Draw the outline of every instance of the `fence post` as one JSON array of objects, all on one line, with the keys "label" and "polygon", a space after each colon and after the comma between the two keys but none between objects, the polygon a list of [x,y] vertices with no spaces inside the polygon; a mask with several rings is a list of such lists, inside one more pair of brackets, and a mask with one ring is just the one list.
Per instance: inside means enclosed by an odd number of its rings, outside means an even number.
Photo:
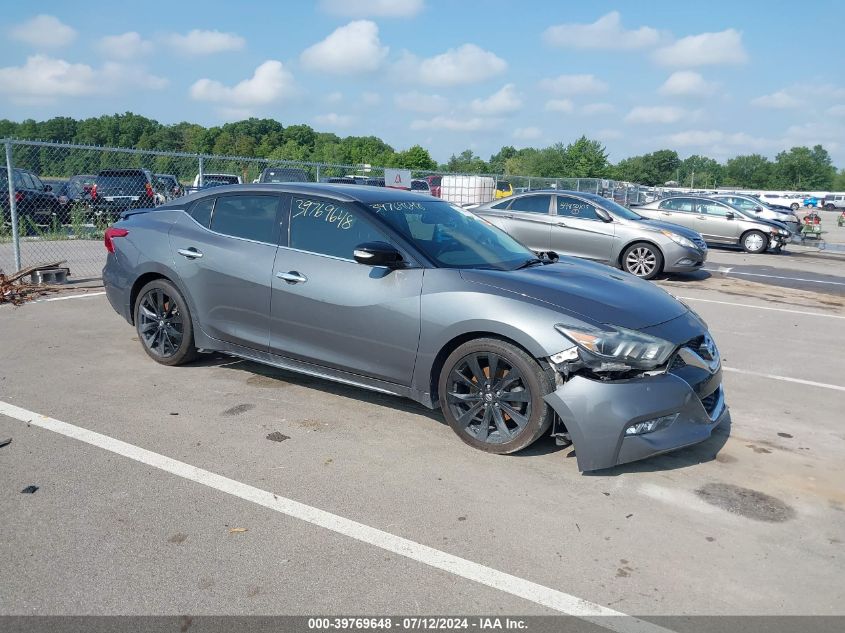
[{"label": "fence post", "polygon": [[14,186],[14,174],[12,154],[12,145],[11,141],[7,139],[5,143],[6,164],[8,183],[9,206],[11,219],[14,262],[17,271],[22,268],[21,262],[20,245],[17,208],[17,203]]},{"label": "fence post", "polygon": [[201,189],[204,185],[204,158],[201,154],[198,157],[198,185]]},{"label": "fence post", "polygon": [[315,176],[316,182],[320,183],[320,166],[318,163],[316,166],[316,171]]}]

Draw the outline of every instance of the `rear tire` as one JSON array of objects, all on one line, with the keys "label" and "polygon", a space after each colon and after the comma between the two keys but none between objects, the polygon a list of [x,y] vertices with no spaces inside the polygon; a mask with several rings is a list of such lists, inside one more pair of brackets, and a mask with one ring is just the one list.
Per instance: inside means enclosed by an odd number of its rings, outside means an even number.
[{"label": "rear tire", "polygon": [[797,203],[792,203],[790,206],[793,211],[797,211],[800,207],[801,206]]},{"label": "rear tire", "polygon": [[752,254],[758,254],[764,252],[768,245],[768,237],[760,231],[749,231],[742,236],[741,243],[742,246],[745,251]]},{"label": "rear tire", "polygon": [[643,279],[650,280],[657,276],[662,271],[664,260],[661,250],[653,245],[645,242],[641,242],[630,245],[624,252],[621,261],[623,270]]},{"label": "rear tire", "polygon": [[134,309],[134,320],[139,340],[145,352],[158,363],[169,366],[177,366],[195,360],[199,354],[194,344],[192,322],[187,304],[183,296],[173,283],[163,278],[151,281],[140,290]]},{"label": "rear tire", "polygon": [[455,433],[466,443],[485,452],[496,454],[509,454],[523,449],[535,442],[551,425],[554,413],[542,398],[555,390],[553,370],[544,370],[535,359],[513,344],[493,338],[482,338],[465,343],[452,352],[444,363],[438,382],[440,407],[446,420]]}]

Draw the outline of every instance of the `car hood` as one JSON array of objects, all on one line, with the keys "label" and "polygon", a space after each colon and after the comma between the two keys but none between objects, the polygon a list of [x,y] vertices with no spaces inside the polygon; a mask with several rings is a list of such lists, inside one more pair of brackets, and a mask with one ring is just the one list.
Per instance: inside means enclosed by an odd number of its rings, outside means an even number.
[{"label": "car hood", "polygon": [[539,265],[515,271],[479,270],[461,270],[461,276],[466,281],[485,285],[551,305],[564,313],[588,322],[610,324],[637,330],[656,325],[676,318],[688,312],[684,305],[654,284],[610,267],[568,257],[561,257],[560,261],[553,264]]},{"label": "car hood", "polygon": [[635,226],[643,225],[654,230],[668,230],[687,238],[688,239],[701,239],[701,235],[697,232],[686,227],[666,221],[645,218],[640,221],[630,221]]}]

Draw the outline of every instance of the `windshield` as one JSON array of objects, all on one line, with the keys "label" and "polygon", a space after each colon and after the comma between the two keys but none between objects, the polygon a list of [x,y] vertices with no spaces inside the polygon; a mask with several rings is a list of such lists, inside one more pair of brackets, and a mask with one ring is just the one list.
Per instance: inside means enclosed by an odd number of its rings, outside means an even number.
[{"label": "windshield", "polygon": [[629,220],[639,220],[644,219],[640,215],[610,199],[594,194],[589,194],[579,193],[579,195],[595,203],[617,217]]},{"label": "windshield", "polygon": [[531,251],[502,231],[475,215],[443,201],[399,201],[374,203],[367,205],[380,218],[413,244],[441,268],[513,270],[536,258]]}]

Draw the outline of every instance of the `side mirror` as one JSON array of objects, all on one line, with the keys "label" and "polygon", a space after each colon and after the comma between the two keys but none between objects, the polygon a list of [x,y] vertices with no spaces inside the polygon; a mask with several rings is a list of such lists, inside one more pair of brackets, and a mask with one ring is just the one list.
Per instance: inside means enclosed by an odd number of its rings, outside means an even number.
[{"label": "side mirror", "polygon": [[403,263],[403,258],[400,252],[393,246],[384,242],[368,242],[359,245],[354,249],[353,254],[355,261],[361,264],[372,266],[384,266],[392,268],[398,267]]},{"label": "side mirror", "polygon": [[758,206],[753,210],[757,213],[759,213],[763,212],[763,208],[759,206]]},{"label": "side mirror", "polygon": [[612,222],[612,218],[608,212],[603,209],[596,208],[596,214],[603,222],[608,223]]},{"label": "side mirror", "polygon": [[725,217],[729,220],[733,220],[735,218],[735,214],[732,212],[727,212]]}]

